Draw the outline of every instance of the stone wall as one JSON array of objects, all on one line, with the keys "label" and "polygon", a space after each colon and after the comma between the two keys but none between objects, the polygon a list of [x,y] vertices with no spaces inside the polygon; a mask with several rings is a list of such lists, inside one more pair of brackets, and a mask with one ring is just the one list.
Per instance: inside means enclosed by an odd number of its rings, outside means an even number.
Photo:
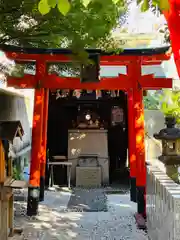
[{"label": "stone wall", "polygon": [[108,151],[107,132],[106,130],[92,129],[81,130],[75,129],[77,130],[71,129],[73,130],[69,130],[68,141],[68,161],[72,163],[71,177],[71,181],[75,183],[76,181],[76,168],[78,164],[78,157],[82,155],[86,156],[97,155],[98,157],[98,164],[101,168],[102,173],[102,184],[105,185],[109,183],[109,170]]},{"label": "stone wall", "polygon": [[23,149],[30,145],[31,145],[31,137],[32,115],[32,111],[31,102],[29,97],[25,97],[22,95],[8,90],[2,89],[0,89],[0,121],[20,120],[25,133],[23,137],[22,141],[19,139],[15,139],[13,144],[13,148],[14,152],[19,152]]},{"label": "stone wall", "polygon": [[157,160],[154,160],[151,164],[147,166],[147,219],[148,235],[151,240],[160,240],[164,239],[171,240],[180,240],[180,185],[176,184],[173,180],[168,177],[166,173],[166,170],[163,164]]},{"label": "stone wall", "polygon": [[180,223],[179,225],[180,217],[180,186],[171,179],[166,173],[166,169],[163,163],[156,159],[161,155],[161,142],[154,139],[153,134],[160,131],[164,126],[164,116],[160,111],[156,110],[145,110],[145,124],[146,134],[145,138],[146,148],[146,158],[149,163],[147,167],[147,219],[148,235],[151,240],[160,240],[164,239],[171,240],[180,240]]}]

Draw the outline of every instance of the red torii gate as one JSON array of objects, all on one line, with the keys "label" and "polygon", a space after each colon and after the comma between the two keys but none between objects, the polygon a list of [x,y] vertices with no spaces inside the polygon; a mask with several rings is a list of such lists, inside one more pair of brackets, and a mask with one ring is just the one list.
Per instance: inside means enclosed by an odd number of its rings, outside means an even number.
[{"label": "red torii gate", "polygon": [[171,43],[172,49],[174,55],[174,59],[176,64],[177,70],[179,76],[180,78],[180,23],[180,0],[169,0],[169,10],[167,11],[163,11],[164,16],[165,16],[170,34]]},{"label": "red torii gate", "polygon": [[28,49],[2,45],[0,48],[5,52],[7,57],[14,60],[19,63],[36,62],[36,76],[27,74],[20,78],[8,77],[8,86],[20,88],[35,88],[33,124],[32,135],[32,149],[30,173],[28,197],[27,215],[37,215],[39,196],[40,189],[40,200],[44,200],[44,182],[45,174],[46,152],[46,139],[48,115],[48,95],[49,89],[84,89],[93,90],[97,89],[104,90],[123,90],[128,92],[128,121],[129,151],[130,171],[131,193],[131,200],[137,202],[138,209],[138,213],[144,215],[145,213],[145,202],[146,172],[145,157],[144,134],[144,121],[143,98],[143,90],[151,89],[172,88],[172,79],[162,78],[156,78],[151,74],[141,76],[141,65],[159,65],[162,61],[169,60],[170,56],[168,52],[168,47],[153,49],[140,49],[124,50],[120,55],[114,55],[108,54],[99,50],[87,50],[88,54],[95,52],[100,54],[100,66],[126,66],[127,70],[127,75],[120,74],[116,77],[101,78],[100,82],[92,83],[81,83],[79,78],[61,77],[47,73],[46,63],[72,62],[71,58],[72,52],[66,49]]}]

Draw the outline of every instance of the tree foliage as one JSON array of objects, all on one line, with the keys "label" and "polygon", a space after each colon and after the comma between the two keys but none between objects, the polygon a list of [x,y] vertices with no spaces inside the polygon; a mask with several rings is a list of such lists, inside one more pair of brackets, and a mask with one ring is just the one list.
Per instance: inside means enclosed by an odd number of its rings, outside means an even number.
[{"label": "tree foliage", "polygon": [[[0,35],[1,33],[0,43],[12,44],[27,47],[31,46],[36,47],[69,47],[75,49],[77,52],[86,47],[102,47],[106,44],[105,48],[117,48],[117,44],[110,37],[111,30],[119,24],[119,18],[125,13],[127,1],[123,0],[42,0],[16,0],[10,1],[4,0],[0,0]],[[142,9],[145,10],[149,7],[150,0],[138,0],[138,3],[142,4]],[[153,5],[157,4],[161,7],[167,5],[167,0],[153,0]]]},{"label": "tree foliage", "polygon": [[162,95],[159,96],[159,99],[161,103],[161,108],[160,108],[162,112],[163,112],[165,116],[174,116],[176,119],[178,124],[180,124],[180,91],[166,90],[164,90]]},{"label": "tree foliage", "polygon": [[149,94],[149,91],[146,97],[145,95],[144,99],[143,97],[144,101],[144,108],[150,110],[158,110],[160,108],[159,99],[159,95],[155,93],[153,94]]},{"label": "tree foliage", "polygon": [[169,0],[137,0],[138,3],[141,4],[141,9],[142,11],[146,11],[148,10],[150,6],[152,6],[156,7],[156,6],[162,11],[170,10],[169,9]]},{"label": "tree foliage", "polygon": [[[1,35],[0,44],[12,44],[25,47],[54,47],[52,48],[67,47],[72,48],[78,52],[85,47],[96,47],[104,41],[108,39],[109,34],[113,28],[117,25],[120,15],[124,13],[125,9],[125,5],[123,1],[121,1],[115,4],[110,0],[95,0],[90,2],[87,7],[79,0],[73,0],[70,5],[70,7],[62,8],[68,0],[64,0],[58,1],[59,5],[55,7],[56,0],[43,0],[43,4],[46,3],[46,9],[40,5],[39,0],[14,0],[12,1],[0,0],[0,33]],[[39,12],[39,8],[43,12],[44,16]],[[58,9],[62,9],[60,13]],[[51,8],[51,11],[46,11]],[[61,15],[62,11],[65,13]]]},{"label": "tree foliage", "polygon": [[[62,14],[65,16],[70,11],[71,7],[71,5],[70,0],[40,0],[38,7],[40,12],[44,15],[50,12],[51,10],[52,9],[57,7],[61,14]],[[137,0],[137,4],[141,4],[141,9],[142,11],[146,11],[148,10],[150,6],[157,6],[162,10],[168,10],[169,8],[169,0]],[[87,8],[94,0],[81,0],[82,4]],[[121,3],[122,5],[122,1],[124,5],[124,2],[121,0],[112,0],[112,4],[116,4]],[[104,0],[104,5],[106,4]]]}]

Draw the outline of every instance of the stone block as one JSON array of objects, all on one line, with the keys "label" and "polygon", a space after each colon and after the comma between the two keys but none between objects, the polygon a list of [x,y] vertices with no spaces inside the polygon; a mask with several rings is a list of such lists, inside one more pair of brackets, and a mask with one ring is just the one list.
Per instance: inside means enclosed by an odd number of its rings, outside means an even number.
[{"label": "stone block", "polygon": [[76,187],[100,187],[101,185],[101,180],[102,176],[101,171],[101,167],[76,167]]},{"label": "stone block", "polygon": [[74,129],[68,131],[68,161],[72,162],[71,179],[72,183],[76,182],[76,167],[78,166],[79,158],[82,155],[97,155],[98,157],[99,166],[101,167],[102,171],[102,184],[105,185],[109,183],[109,166],[108,151],[107,130],[91,129],[92,130],[88,129],[83,130]]},{"label": "stone block", "polygon": [[153,166],[148,166],[147,169],[147,198],[146,196],[147,202],[147,225],[149,237],[152,240],[160,240],[164,239],[171,240],[180,240],[180,224],[179,226],[180,218],[180,186],[173,181],[167,176],[165,172],[161,171],[158,167]]}]

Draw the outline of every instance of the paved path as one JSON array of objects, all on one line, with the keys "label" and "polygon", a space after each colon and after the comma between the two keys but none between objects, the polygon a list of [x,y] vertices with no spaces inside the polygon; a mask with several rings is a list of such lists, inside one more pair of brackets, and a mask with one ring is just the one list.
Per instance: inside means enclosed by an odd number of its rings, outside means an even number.
[{"label": "paved path", "polygon": [[129,202],[129,194],[107,194],[107,200],[108,212],[73,212],[67,211],[67,206],[72,193],[68,192],[62,191],[60,192],[46,192],[46,199],[44,203],[40,205],[40,214],[36,220],[31,219],[24,216],[24,212],[26,208],[25,204],[16,202],[15,206],[16,210],[15,215],[15,219],[16,225],[24,226],[24,232],[23,236],[16,236],[11,239],[13,240],[18,240],[22,239],[27,240],[76,240],[146,240],[148,239],[144,232],[137,229],[133,215],[136,210],[136,204]]}]

